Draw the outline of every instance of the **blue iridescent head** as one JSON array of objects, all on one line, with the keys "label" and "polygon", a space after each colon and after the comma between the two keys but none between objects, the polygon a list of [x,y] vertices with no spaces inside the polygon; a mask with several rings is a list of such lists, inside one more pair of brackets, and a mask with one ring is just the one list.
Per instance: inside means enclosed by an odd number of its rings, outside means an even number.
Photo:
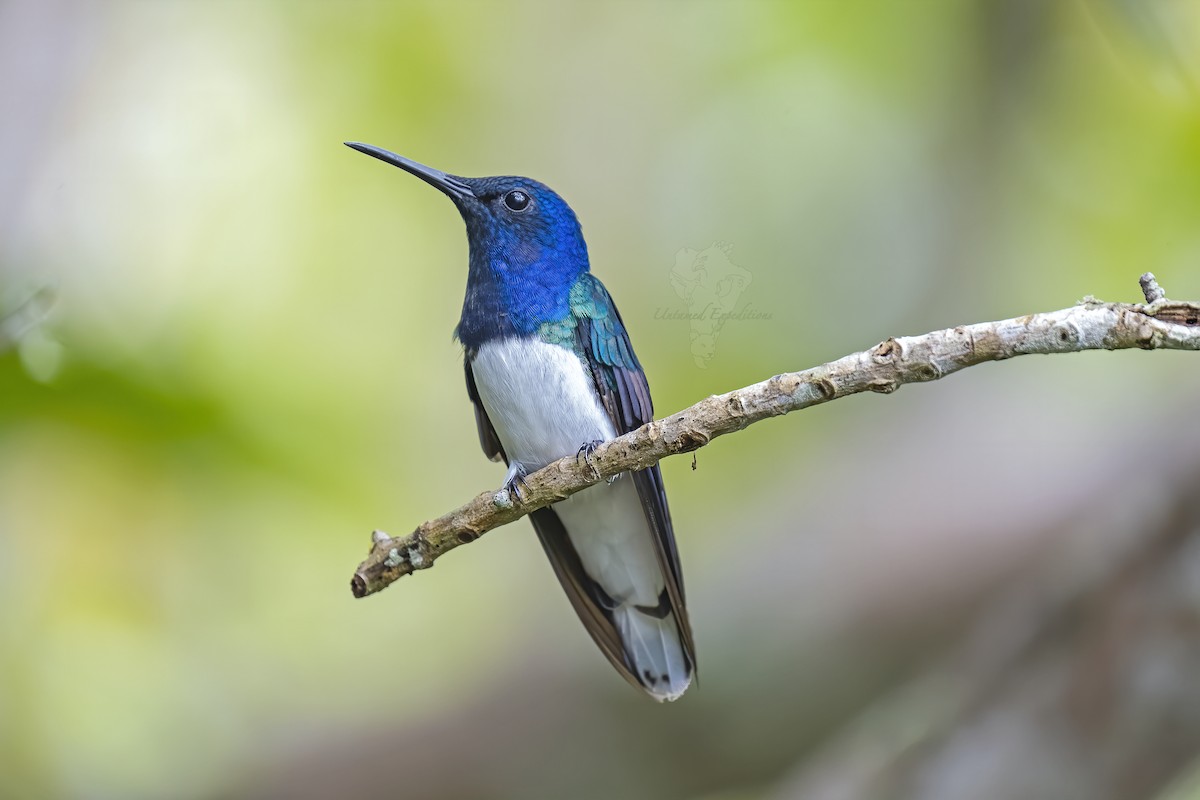
[{"label": "blue iridescent head", "polygon": [[457,336],[470,351],[491,339],[506,336],[534,335],[543,324],[561,321],[569,315],[569,293],[579,276],[589,270],[588,254],[577,217],[565,201],[546,185],[527,178],[512,176],[473,178],[455,177],[372,145],[350,142],[346,145],[411,173],[450,196],[466,223],[470,249],[467,290]]}]

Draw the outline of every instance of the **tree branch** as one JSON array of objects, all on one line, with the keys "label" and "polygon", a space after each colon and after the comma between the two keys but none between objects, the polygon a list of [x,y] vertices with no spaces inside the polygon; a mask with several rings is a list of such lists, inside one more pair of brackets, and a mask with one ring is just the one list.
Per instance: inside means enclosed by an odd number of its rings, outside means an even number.
[{"label": "tree branch", "polygon": [[520,498],[511,498],[506,490],[482,493],[467,504],[439,518],[425,522],[406,537],[394,538],[375,530],[369,555],[358,567],[350,585],[356,598],[378,592],[403,576],[429,567],[445,552],[620,472],[647,468],[667,456],[697,450],[719,436],[738,431],[758,421],[866,391],[889,393],[905,384],[932,381],[973,365],[1029,354],[1056,354],[1089,350],[1148,349],[1200,350],[1200,303],[1168,301],[1151,273],[1140,277],[1146,304],[1104,303],[1088,297],[1072,308],[1011,319],[963,326],[910,337],[891,338],[870,349],[804,371],[781,374],[745,388],[710,397],[671,416],[655,421],[597,447],[588,464],[570,455],[528,476]]}]

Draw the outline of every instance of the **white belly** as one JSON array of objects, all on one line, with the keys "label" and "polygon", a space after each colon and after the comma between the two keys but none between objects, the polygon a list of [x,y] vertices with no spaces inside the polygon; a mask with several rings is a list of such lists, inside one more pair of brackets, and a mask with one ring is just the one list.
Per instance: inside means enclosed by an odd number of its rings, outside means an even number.
[{"label": "white belly", "polygon": [[[651,528],[633,480],[627,475],[611,484],[603,481],[553,505],[586,572],[617,605],[608,609],[636,674],[662,676],[662,683],[651,683],[649,691],[659,699],[675,699],[687,688],[691,678],[673,614],[661,619],[646,615],[638,607],[656,607],[665,586]],[[584,443],[614,438],[615,428],[601,405],[591,376],[577,356],[563,347],[526,339],[509,339],[483,345],[470,365],[481,402],[511,463],[518,462],[530,472],[562,457],[576,454]]]},{"label": "white belly", "polygon": [[[615,428],[600,403],[591,378],[576,355],[565,348],[533,340],[510,339],[483,345],[472,362],[473,375],[482,402],[511,463],[520,462],[530,473],[564,456],[575,455],[586,442],[615,438]],[[619,601],[655,606],[664,585],[653,546],[652,533],[633,482],[625,476],[611,484],[601,482],[554,505],[589,574],[602,583],[610,596]]]},{"label": "white belly", "polygon": [[514,338],[483,344],[472,363],[473,376],[482,402],[510,461],[518,462],[531,472],[564,456],[575,454],[584,443],[614,438],[615,430],[600,403],[590,376],[577,356],[565,348],[535,340]]}]

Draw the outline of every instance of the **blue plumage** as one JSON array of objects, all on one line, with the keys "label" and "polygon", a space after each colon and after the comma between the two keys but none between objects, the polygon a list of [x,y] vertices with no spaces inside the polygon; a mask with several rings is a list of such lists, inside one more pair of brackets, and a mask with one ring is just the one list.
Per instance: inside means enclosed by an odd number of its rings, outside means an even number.
[{"label": "blue plumage", "polygon": [[[575,214],[551,189],[536,181],[512,176],[462,180],[473,192],[476,200],[456,202],[466,224],[470,248],[467,289],[457,335],[468,350],[474,350],[490,339],[511,335],[532,335],[544,324],[564,320],[570,312],[569,299],[572,286],[589,268],[587,249]],[[528,195],[529,204],[522,213],[503,213],[505,198],[515,185]]]},{"label": "blue plumage", "polygon": [[[347,143],[354,148],[406,170],[449,195],[464,219],[470,244],[467,290],[456,335],[464,346],[466,381],[485,455],[509,463],[508,488],[518,493],[524,475],[566,455],[589,454],[596,443],[636,429],[654,418],[649,388],[617,308],[602,283],[589,272],[588,254],[578,220],[566,202],[544,184],[522,177],[465,178],[449,175],[372,146]],[[695,670],[695,657],[674,533],[658,465],[607,484],[601,483],[529,516],[569,600],[596,643],[625,678],[658,700],[674,700],[688,688]]]}]

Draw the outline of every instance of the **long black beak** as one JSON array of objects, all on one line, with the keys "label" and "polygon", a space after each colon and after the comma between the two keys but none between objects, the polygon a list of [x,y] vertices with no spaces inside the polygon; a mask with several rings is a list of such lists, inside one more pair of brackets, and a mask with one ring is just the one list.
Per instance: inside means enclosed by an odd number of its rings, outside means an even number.
[{"label": "long black beak", "polygon": [[378,147],[357,142],[345,142],[346,146],[400,168],[419,178],[457,200],[476,197],[471,189],[463,180]]}]

